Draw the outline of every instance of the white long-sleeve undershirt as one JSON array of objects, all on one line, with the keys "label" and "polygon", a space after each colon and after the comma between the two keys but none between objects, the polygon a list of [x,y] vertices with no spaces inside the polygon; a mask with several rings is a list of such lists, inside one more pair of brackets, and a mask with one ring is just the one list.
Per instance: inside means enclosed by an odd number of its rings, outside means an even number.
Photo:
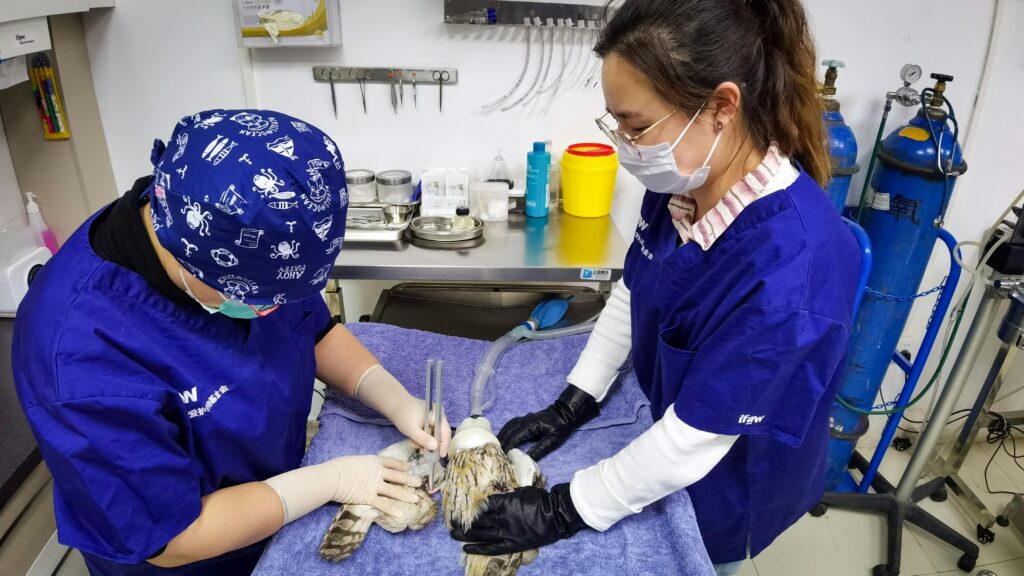
[{"label": "white long-sleeve undershirt", "polygon": [[687,425],[678,418],[672,405],[668,409],[664,417],[615,455],[575,474],[570,485],[570,493],[574,506],[586,523],[594,529],[604,531],[626,516],[641,512],[644,507],[702,479],[724,458],[738,437],[703,432]]},{"label": "white long-sleeve undershirt", "polygon": [[615,380],[621,367],[628,357],[631,349],[630,293],[623,280],[619,280],[613,289],[579,359],[567,378],[568,382],[587,392],[600,402],[604,399]]},{"label": "white long-sleeve undershirt", "polygon": [[[640,512],[648,505],[668,495],[693,484],[705,477],[729,452],[739,436],[713,434],[693,428],[677,417],[674,404],[668,408],[664,417],[615,455],[575,474],[570,486],[571,500],[585,522],[594,529],[604,531],[626,516]],[[613,291],[577,363],[568,377],[568,382],[587,392],[600,401],[605,398],[631,348],[630,292],[621,279]],[[787,158],[783,158],[779,171],[766,186],[763,195],[787,188],[799,177],[799,172]]]}]

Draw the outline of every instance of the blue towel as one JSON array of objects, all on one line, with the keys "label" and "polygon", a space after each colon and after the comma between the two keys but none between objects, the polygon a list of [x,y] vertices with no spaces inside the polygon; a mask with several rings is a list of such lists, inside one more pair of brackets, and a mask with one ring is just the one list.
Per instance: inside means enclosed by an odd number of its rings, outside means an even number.
[{"label": "blue towel", "polygon": [[[648,507],[643,513],[626,518],[604,533],[586,530],[569,539],[541,549],[538,561],[521,569],[519,574],[569,574],[592,575],[651,574],[687,576],[707,576],[715,574],[703,545],[688,495],[683,490]],[[440,518],[423,530],[392,535],[374,526],[360,550],[347,560],[335,565],[319,558],[318,547],[338,508],[331,503],[286,526],[273,537],[253,575],[306,574],[461,575],[459,544],[450,538]],[[469,390],[473,369],[490,343],[402,329],[382,324],[352,324],[349,328],[415,395],[423,395],[426,359],[445,359],[445,411],[454,427],[469,413]],[[548,406],[565,386],[565,379],[586,343],[586,335],[555,340],[523,343],[511,348],[501,359],[496,377],[498,397],[486,415],[497,430],[510,418]],[[623,376],[602,405],[602,414],[540,463],[549,486],[570,480],[573,473],[615,453],[653,424],[647,401],[631,373]],[[402,438],[399,432],[382,420],[380,415],[341,395],[329,393],[321,415],[321,427],[305,456],[303,465],[313,465],[341,455],[373,453]]]}]

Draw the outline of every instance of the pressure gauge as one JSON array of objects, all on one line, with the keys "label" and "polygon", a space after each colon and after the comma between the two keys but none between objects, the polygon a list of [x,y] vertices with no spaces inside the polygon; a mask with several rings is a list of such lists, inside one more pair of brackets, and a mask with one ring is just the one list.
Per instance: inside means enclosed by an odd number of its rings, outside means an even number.
[{"label": "pressure gauge", "polygon": [[915,64],[905,64],[900,71],[900,78],[908,84],[913,84],[921,78],[923,73],[921,67]]}]

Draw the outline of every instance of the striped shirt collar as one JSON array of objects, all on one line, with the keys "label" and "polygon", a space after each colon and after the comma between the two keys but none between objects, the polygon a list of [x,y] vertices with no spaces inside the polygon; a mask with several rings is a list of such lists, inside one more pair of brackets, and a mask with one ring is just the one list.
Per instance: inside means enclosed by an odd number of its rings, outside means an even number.
[{"label": "striped shirt collar", "polygon": [[736,219],[747,206],[756,200],[775,191],[769,188],[769,184],[778,173],[784,162],[788,164],[788,159],[782,156],[776,146],[772,144],[760,164],[730,188],[720,201],[699,220],[695,224],[693,221],[697,206],[695,200],[689,192],[672,196],[668,204],[673,224],[679,233],[682,245],[694,241],[706,252]]}]

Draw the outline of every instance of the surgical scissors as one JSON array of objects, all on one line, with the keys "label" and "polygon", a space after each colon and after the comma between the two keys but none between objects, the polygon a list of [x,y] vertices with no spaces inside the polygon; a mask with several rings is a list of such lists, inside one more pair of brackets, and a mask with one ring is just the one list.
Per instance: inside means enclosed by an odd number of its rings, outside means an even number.
[{"label": "surgical scissors", "polygon": [[450,80],[450,73],[446,70],[435,70],[432,74],[432,79],[439,83],[439,111],[443,112],[443,84]]}]

